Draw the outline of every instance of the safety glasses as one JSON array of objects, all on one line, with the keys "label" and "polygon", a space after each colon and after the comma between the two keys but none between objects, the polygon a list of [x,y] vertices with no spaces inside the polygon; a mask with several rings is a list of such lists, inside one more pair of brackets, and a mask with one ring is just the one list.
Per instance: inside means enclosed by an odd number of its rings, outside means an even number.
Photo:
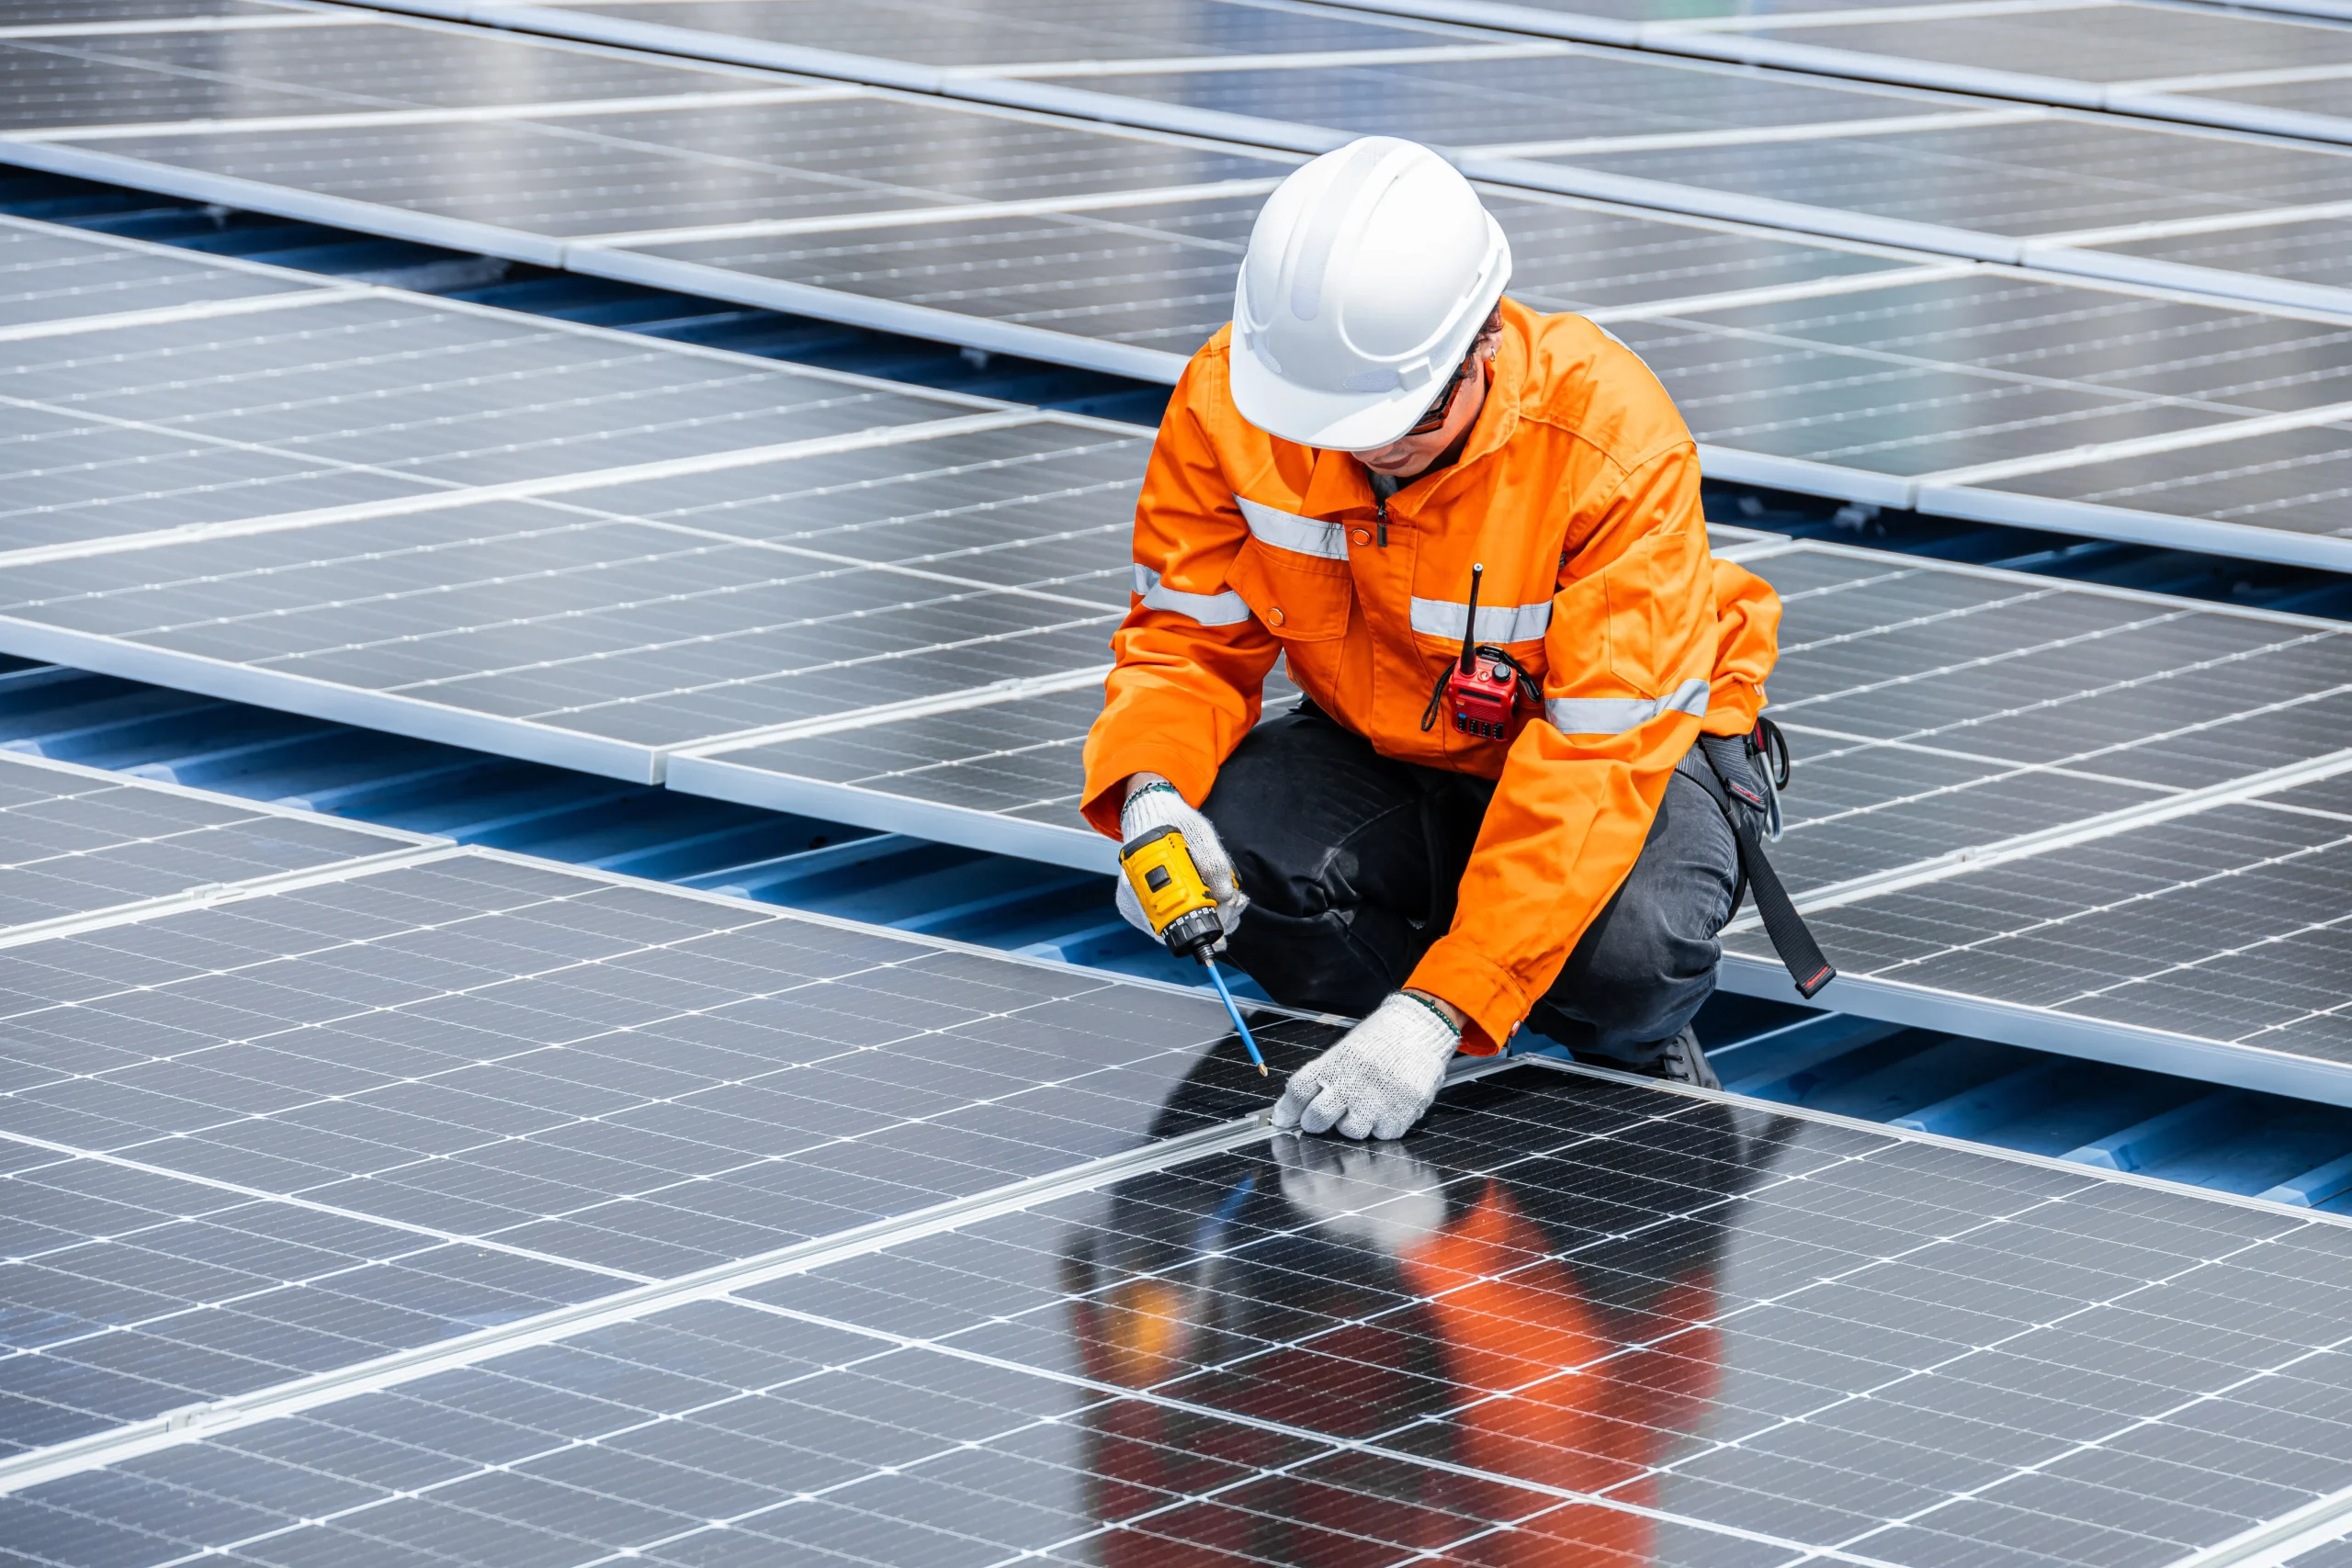
[{"label": "safety glasses", "polygon": [[1450,414],[1451,406],[1470,369],[1476,352],[1475,344],[1470,353],[1466,354],[1429,408],[1418,422],[1408,428],[1399,439],[1430,434],[1442,429]]}]

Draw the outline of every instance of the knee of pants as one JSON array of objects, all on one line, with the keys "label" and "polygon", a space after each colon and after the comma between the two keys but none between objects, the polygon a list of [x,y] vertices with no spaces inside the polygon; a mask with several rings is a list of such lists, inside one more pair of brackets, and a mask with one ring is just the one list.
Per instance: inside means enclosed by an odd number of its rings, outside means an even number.
[{"label": "knee of pants", "polygon": [[1575,1011],[1604,1037],[1637,1041],[1659,1040],[1676,1032],[1713,989],[1721,949],[1713,930],[1677,930],[1668,920],[1647,919],[1614,922],[1602,934],[1576,999]]},{"label": "knee of pants", "polygon": [[1365,904],[1417,914],[1430,903],[1429,871],[1413,788],[1399,776],[1403,766],[1380,759],[1368,743],[1318,713],[1281,716],[1259,726],[1227,759],[1202,808],[1232,857],[1243,890],[1260,909],[1305,920],[1335,911],[1345,919]]},{"label": "knee of pants", "polygon": [[1712,991],[1720,953],[1719,931],[1729,919],[1737,874],[1737,849],[1720,811],[1693,784],[1670,792],[1641,861],[1578,945],[1547,1002],[1589,1025],[1604,1040],[1638,1042],[1664,1038],[1677,1032]]}]

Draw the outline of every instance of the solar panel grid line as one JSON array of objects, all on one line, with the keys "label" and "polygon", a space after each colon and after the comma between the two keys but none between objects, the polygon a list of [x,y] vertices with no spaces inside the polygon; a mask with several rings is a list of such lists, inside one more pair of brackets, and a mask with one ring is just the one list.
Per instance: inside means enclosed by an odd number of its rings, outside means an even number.
[{"label": "solar panel grid line", "polygon": [[673,757],[664,782],[686,794],[772,810],[812,812],[878,831],[905,831],[912,836],[1088,872],[1111,874],[1116,871],[1116,846],[1085,827],[1026,821],[952,804],[911,799],[863,785],[810,781],[778,770],[743,765],[722,755]]},{"label": "solar panel grid line", "polygon": [[75,21],[0,26],[0,41],[83,37],[122,38],[188,33],[229,33],[366,26],[373,19],[366,16],[289,10],[282,16],[212,16],[180,17],[159,17],[142,19]]},{"label": "solar panel grid line", "polygon": [[2352,1511],[2352,1487],[2314,1501],[2288,1515],[2256,1527],[2230,1540],[2185,1557],[2170,1568],[2274,1568],[2318,1547],[2343,1540],[2345,1516]]},{"label": "solar panel grid line", "polygon": [[[651,338],[625,329],[557,316],[522,316],[509,309],[478,301],[369,284],[368,288],[408,303],[508,328],[526,323],[529,328],[609,344],[616,349],[641,354],[650,346],[663,355],[696,359],[741,370],[919,399],[981,412],[1011,412],[1078,428],[1124,434],[1136,429],[1131,423],[1072,410],[1042,407],[956,389],[922,386],[832,366],[782,361],[727,347],[673,338]],[[170,246],[156,246],[164,254],[177,256],[189,254]]]},{"label": "solar panel grid line", "polygon": [[655,1283],[651,1277],[591,1260],[564,1257],[516,1245],[504,1239],[435,1227],[403,1216],[365,1213],[297,1193],[282,1192],[233,1181],[210,1173],[177,1169],[134,1159],[111,1151],[92,1150],[17,1131],[0,1131],[0,1139],[22,1148],[35,1149],[64,1158],[93,1161],[117,1169],[204,1188],[227,1196],[404,1232],[436,1244],[458,1244],[605,1276],[631,1284]]},{"label": "solar panel grid line", "polygon": [[2171,92],[2207,90],[2241,86],[2267,85],[2336,80],[2352,73],[2352,68],[2340,63],[2333,63],[2232,71],[2144,80],[2135,85],[2143,89]]},{"label": "solar panel grid line", "polygon": [[[453,841],[443,836],[321,813],[298,806],[227,795],[164,778],[153,777],[14,749],[0,751],[0,776],[16,768],[84,782],[111,791],[127,791],[232,806],[239,814],[328,826],[341,832],[416,847],[442,847]],[[29,670],[13,672],[26,677],[47,678],[47,671]]]},{"label": "solar panel grid line", "polygon": [[563,265],[564,249],[561,242],[528,231],[480,221],[404,210],[362,200],[306,191],[236,176],[212,175],[56,141],[13,141],[0,136],[8,162],[46,173],[137,188],[198,202],[259,212],[342,229],[559,269]]},{"label": "solar panel grid line", "polygon": [[298,310],[366,297],[369,291],[364,287],[324,288],[83,317],[43,322],[23,322],[0,327],[0,344],[95,333],[138,329],[192,320],[205,320]]},{"label": "solar panel grid line", "polygon": [[1796,29],[1894,22],[1999,17],[2091,9],[2114,0],[1928,0],[1923,4],[1849,6],[1776,14],[1701,16],[1651,20],[1643,25],[1655,31],[1729,32]]},{"label": "solar panel grid line", "polygon": [[1267,177],[1216,181],[1126,191],[1079,193],[1068,196],[908,209],[897,211],[834,214],[813,218],[765,220],[663,230],[626,231],[571,237],[571,246],[633,248],[709,240],[857,231],[991,217],[1012,217],[1114,211],[1131,207],[1186,199],[1267,195],[1281,182]]},{"label": "solar panel grid line", "polygon": [[1675,315],[1835,297],[1884,287],[1928,283],[1971,276],[1983,270],[1979,263],[1926,264],[1896,270],[1763,286],[1621,306],[1596,306],[1576,313],[1604,326],[1615,321],[1650,320]]},{"label": "solar panel grid line", "polygon": [[[2211,522],[2150,510],[2013,492],[1972,486],[1914,486],[1907,505],[1936,516],[2092,536],[2155,547],[2259,559],[2329,571],[2344,571],[2352,566],[2343,540],[2231,522]],[[1726,469],[1723,477],[1739,477]]]},{"label": "solar panel grid line", "polygon": [[1241,1147],[1273,1135],[1263,1113],[1236,1122],[1181,1134],[1135,1151],[1070,1167],[1054,1173],[693,1274],[661,1280],[458,1338],[125,1426],[91,1437],[0,1459],[0,1495],[363,1393],[378,1393],[530,1347],[550,1343],[688,1303],[711,1299],[882,1248],[898,1241],[1003,1213],[1205,1154]]},{"label": "solar panel grid line", "polygon": [[[2272,419],[2331,424],[2352,417],[2352,405],[2338,402],[2282,413],[2264,413],[2253,403],[2199,392],[2172,392],[2151,387],[2105,384],[1994,363],[1971,364],[1970,373],[2020,387],[2082,389],[2105,398],[2237,417],[2221,428],[2233,432],[2231,439],[2301,427],[2294,423],[2273,425]],[[1770,325],[1749,326],[1736,322],[1686,321],[1663,309],[1619,319],[1697,327],[1715,336],[1774,349],[1804,349],[1822,346],[1825,340]],[[2202,425],[2121,442],[2064,448],[2018,461],[2047,462],[2055,468],[2101,460],[2104,452],[2138,453],[2202,444],[2216,438]],[[1841,354],[1867,363],[1910,369],[1942,369],[1947,360],[1904,347],[1847,342],[1836,345]],[[2007,475],[2007,465],[1984,464],[1911,475],[1911,483],[1970,484]],[[2085,288],[2086,295],[2178,300],[2179,295],[2162,290],[2145,293],[2112,284]],[[2336,324],[2352,323],[2352,316],[2335,312],[2302,312],[2282,318]],[[2013,276],[1973,268],[1946,276],[2007,281]],[[2068,288],[2084,288],[2075,279],[2064,279]],[[1861,292],[1863,288],[1845,288],[1836,294]],[[2180,302],[2211,306],[2192,298]]]},{"label": "solar panel grid line", "polygon": [[786,313],[810,315],[871,330],[960,344],[983,352],[1032,358],[1172,387],[1187,361],[1186,355],[1140,345],[1106,342],[921,305],[852,294],[787,279],[753,276],[723,267],[615,247],[587,244],[565,252],[568,269],[586,276],[696,295],[718,297]]},{"label": "solar panel grid line", "polygon": [[588,490],[671,479],[805,457],[845,453],[1038,423],[1065,423],[1052,412],[1001,409],[908,423],[878,425],[865,430],[598,469],[579,470],[490,485],[456,485],[407,496],[220,522],[179,525],[145,532],[0,551],[0,570],[205,541],[248,536],[476,506],[498,502],[544,500]]},{"label": "solar panel grid line", "polygon": [[2029,241],[2018,252],[2019,264],[2084,280],[2145,284],[2212,299],[2227,299],[2253,305],[2308,309],[2343,314],[2352,292],[2335,285],[2305,283],[2292,278],[2206,267],[2195,264]]},{"label": "solar panel grid line", "polygon": [[385,870],[431,863],[466,852],[444,840],[303,869],[270,874],[231,883],[207,885],[174,895],[0,929],[0,951],[114,928],[173,915],[346,881]]},{"label": "solar panel grid line", "polygon": [[942,72],[947,80],[1090,79],[1186,72],[1210,67],[1219,71],[1283,71],[1335,67],[1561,58],[1572,52],[1572,46],[1531,41],[1469,41],[1418,47],[1203,56],[1192,55],[1132,59],[1069,59],[1005,63],[947,66]]},{"label": "solar panel grid line", "polygon": [[44,220],[0,212],[0,231],[47,239],[62,239],[101,252],[123,252],[206,272],[247,276],[283,283],[292,288],[308,289],[375,288],[382,286],[348,284],[326,279],[321,274],[241,256],[220,254],[104,231],[64,227]]},{"label": "solar panel grid line", "polygon": [[7,137],[28,142],[61,141],[100,142],[165,135],[349,130],[392,127],[457,125],[523,119],[548,119],[815,102],[856,96],[860,89],[847,85],[813,84],[809,85],[702,92],[605,99],[575,99],[487,106],[366,110],[208,119],[24,127],[7,130]]},{"label": "solar panel grid line", "polygon": [[1028,696],[1077,690],[1100,682],[1110,673],[1110,665],[1094,665],[1055,675],[1014,678],[938,696],[874,705],[814,718],[734,734],[671,750],[673,767],[681,759],[710,756],[746,747],[808,738],[911,717],[983,707]]},{"label": "solar panel grid line", "polygon": [[2163,615],[2211,614],[2235,620],[2250,620],[2324,635],[2342,635],[2345,623],[2335,618],[2265,607],[2185,600],[2177,595],[2098,581],[2066,580],[2061,588],[2049,578],[1996,566],[1937,558],[1930,568],[1920,563],[1920,558],[1902,556],[1828,540],[1801,539],[1790,541],[1793,552],[1883,566],[1890,572],[1905,574],[1924,570],[2011,585],[2025,592],[2059,592],[2145,605]]},{"label": "solar panel grid line", "polygon": [[1534,158],[1817,141],[2034,122],[2048,118],[2047,111],[2035,108],[1957,109],[1869,120],[1838,120],[1763,127],[1480,144],[1475,150],[1485,156]]}]

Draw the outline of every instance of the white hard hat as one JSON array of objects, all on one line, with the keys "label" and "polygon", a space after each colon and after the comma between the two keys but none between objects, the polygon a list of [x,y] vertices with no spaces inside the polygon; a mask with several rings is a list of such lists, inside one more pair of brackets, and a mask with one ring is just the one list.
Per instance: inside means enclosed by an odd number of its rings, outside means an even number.
[{"label": "white hard hat", "polygon": [[1233,399],[1244,420],[1280,438],[1318,447],[1364,451],[1398,439],[1420,418],[1462,359],[1498,299],[1511,272],[1509,242],[1464,176],[1432,151],[1401,138],[1366,137],[1316,158],[1289,175],[1269,197],[1256,222],[1237,286],[1230,373]]}]

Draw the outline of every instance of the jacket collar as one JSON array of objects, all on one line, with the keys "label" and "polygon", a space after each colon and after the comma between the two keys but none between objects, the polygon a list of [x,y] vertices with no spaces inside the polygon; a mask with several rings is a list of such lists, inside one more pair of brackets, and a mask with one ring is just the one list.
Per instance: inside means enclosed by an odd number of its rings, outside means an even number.
[{"label": "jacket collar", "polygon": [[[1430,494],[1453,478],[1507,443],[1516,430],[1530,361],[1526,337],[1514,308],[1506,300],[1504,330],[1494,362],[1487,398],[1459,460],[1436,477]],[[1377,505],[1364,468],[1350,452],[1317,448],[1301,505],[1306,515],[1326,518],[1349,510],[1369,510]]]}]

